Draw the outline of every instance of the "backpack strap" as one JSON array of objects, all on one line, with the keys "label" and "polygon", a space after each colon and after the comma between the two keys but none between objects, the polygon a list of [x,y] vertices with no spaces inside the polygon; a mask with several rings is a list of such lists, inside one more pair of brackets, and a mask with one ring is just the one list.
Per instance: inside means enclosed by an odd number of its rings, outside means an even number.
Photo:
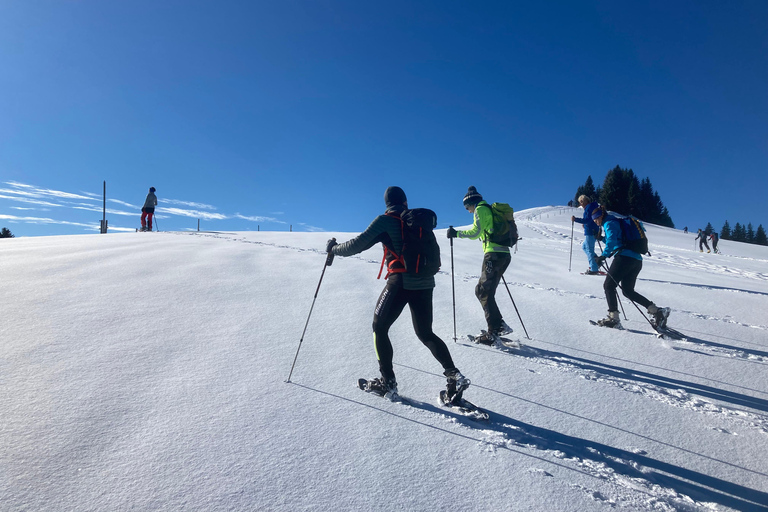
[{"label": "backpack strap", "polygon": [[[377,279],[380,279],[386,260],[388,254],[392,255],[392,258],[387,266],[388,271],[385,276],[385,280],[388,279],[391,274],[396,273],[404,273],[406,272],[404,260],[402,255],[397,255],[396,252],[385,243],[384,246],[384,254]],[[401,225],[401,239],[404,239],[404,223],[401,217],[394,213],[385,213],[385,215],[398,219]]]}]

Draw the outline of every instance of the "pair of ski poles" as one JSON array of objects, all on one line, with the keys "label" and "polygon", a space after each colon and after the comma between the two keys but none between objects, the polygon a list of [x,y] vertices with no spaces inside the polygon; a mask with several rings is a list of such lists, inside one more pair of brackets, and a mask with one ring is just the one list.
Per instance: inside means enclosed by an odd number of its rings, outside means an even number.
[{"label": "pair of ski poles", "polygon": [[[453,242],[453,238],[450,238],[451,266],[452,289],[453,303],[453,314],[454,336],[454,341],[457,342],[456,313],[455,287],[454,278],[454,265]],[[528,334],[518,309],[503,275],[502,274],[502,279],[512,302],[527,338],[529,340],[531,339]],[[449,227],[453,230],[453,225]]]}]

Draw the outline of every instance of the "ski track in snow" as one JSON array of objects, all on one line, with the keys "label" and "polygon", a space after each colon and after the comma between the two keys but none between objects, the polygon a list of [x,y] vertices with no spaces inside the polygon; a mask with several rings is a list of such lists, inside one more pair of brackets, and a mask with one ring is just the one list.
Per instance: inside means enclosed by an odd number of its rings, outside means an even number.
[{"label": "ski track in snow", "polygon": [[[533,459],[587,474],[602,483],[600,491],[578,484],[569,484],[595,501],[602,502],[611,507],[626,507],[647,510],[702,512],[721,510],[718,505],[704,501],[696,501],[687,495],[675,490],[671,485],[686,489],[690,488],[705,495],[712,491],[691,482],[691,471],[651,458],[645,450],[630,447],[624,450],[540,428],[491,412],[491,420],[487,422],[477,422],[461,415],[408,398],[409,402],[385,403],[386,412],[399,415],[389,409],[404,407],[428,426],[436,411],[438,417],[455,426],[461,436],[474,439],[480,451],[495,457],[505,450],[529,456]],[[532,467],[527,471],[545,478],[557,478],[550,472],[538,467]],[[719,485],[726,493],[731,484],[722,480]]]}]

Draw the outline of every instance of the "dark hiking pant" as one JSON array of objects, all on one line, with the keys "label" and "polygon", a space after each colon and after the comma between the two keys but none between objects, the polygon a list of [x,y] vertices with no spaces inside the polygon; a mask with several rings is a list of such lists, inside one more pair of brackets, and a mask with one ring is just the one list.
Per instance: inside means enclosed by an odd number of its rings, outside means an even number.
[{"label": "dark hiking pant", "polygon": [[402,287],[402,279],[397,275],[393,275],[389,279],[377,302],[373,320],[374,344],[381,374],[385,378],[394,380],[393,359],[393,349],[388,333],[390,328],[400,315],[407,304],[410,308],[412,320],[415,332],[420,341],[428,348],[445,370],[455,369],[451,355],[445,343],[432,331],[433,315],[433,289],[415,290],[407,290]]},{"label": "dark hiking pant", "polygon": [[501,326],[503,318],[497,305],[495,297],[495,293],[505,271],[509,265],[511,260],[511,254],[504,252],[491,252],[484,255],[482,271],[480,279],[475,289],[475,293],[483,308],[488,327],[489,332],[497,331]]},{"label": "dark hiking pant", "polygon": [[608,275],[604,282],[604,288],[609,311],[618,311],[617,282],[621,285],[624,296],[638,304],[648,308],[652,302],[634,290],[637,278],[642,268],[642,261],[628,256],[617,255],[614,259],[608,271]]}]

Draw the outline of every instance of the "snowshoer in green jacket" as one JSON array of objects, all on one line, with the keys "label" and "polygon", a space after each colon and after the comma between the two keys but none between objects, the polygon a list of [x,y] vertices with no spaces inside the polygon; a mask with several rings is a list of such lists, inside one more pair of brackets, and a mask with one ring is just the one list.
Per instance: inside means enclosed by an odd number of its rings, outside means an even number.
[{"label": "snowshoer in green jacket", "polygon": [[511,258],[509,247],[495,244],[490,241],[490,236],[493,232],[493,216],[491,207],[478,192],[474,186],[470,186],[463,200],[464,207],[473,215],[474,220],[472,228],[468,230],[456,230],[449,228],[447,234],[449,238],[461,238],[476,239],[480,238],[483,244],[484,255],[481,274],[475,293],[483,308],[488,328],[474,338],[476,342],[489,345],[493,345],[498,338],[511,333],[512,329],[504,320],[496,302],[495,293],[505,271],[510,264]]},{"label": "snowshoer in green jacket", "polygon": [[393,366],[393,350],[388,331],[408,304],[411,312],[411,317],[416,335],[442,366],[447,380],[447,401],[460,401],[464,390],[470,385],[470,381],[461,374],[454,364],[446,344],[433,331],[433,292],[435,285],[434,276],[421,276],[405,272],[405,267],[397,260],[403,249],[403,227],[400,214],[408,208],[406,196],[401,187],[388,187],[384,196],[387,212],[376,217],[364,232],[349,241],[337,245],[335,238],[328,241],[326,251],[338,256],[351,256],[367,250],[381,241],[385,249],[385,262],[387,266],[386,283],[374,310],[373,323],[374,346],[382,378],[368,380],[367,390],[394,400],[399,396]]}]

